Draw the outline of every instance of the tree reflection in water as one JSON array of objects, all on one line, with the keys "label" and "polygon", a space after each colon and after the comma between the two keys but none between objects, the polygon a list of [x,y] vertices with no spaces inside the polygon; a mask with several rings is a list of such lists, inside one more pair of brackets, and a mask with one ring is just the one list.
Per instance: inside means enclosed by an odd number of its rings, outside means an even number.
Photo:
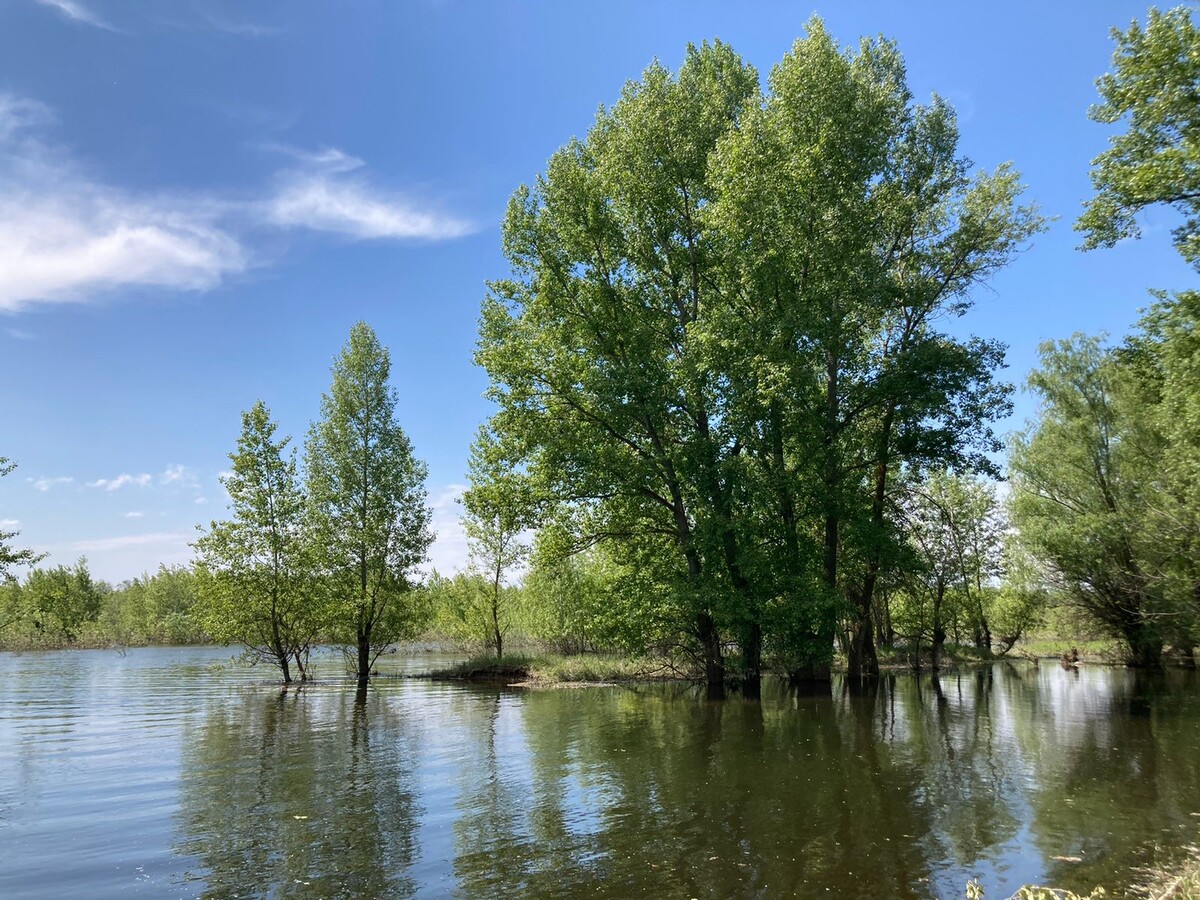
[{"label": "tree reflection in water", "polygon": [[207,897],[276,896],[280,897],[407,896],[416,890],[409,871],[416,853],[414,826],[418,812],[412,781],[413,744],[402,718],[390,710],[382,693],[365,698],[348,692],[304,689],[271,695],[253,691],[212,706],[199,730],[185,735],[179,828],[184,836],[177,850],[197,860],[188,878],[202,880]]}]

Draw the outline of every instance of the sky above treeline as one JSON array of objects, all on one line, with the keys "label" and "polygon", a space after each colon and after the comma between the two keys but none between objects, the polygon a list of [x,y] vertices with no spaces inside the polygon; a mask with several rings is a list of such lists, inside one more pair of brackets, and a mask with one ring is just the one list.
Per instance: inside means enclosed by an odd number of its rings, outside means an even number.
[{"label": "sky above treeline", "polygon": [[[609,104],[654,58],[677,68],[688,42],[722,38],[765,76],[817,12],[843,45],[877,33],[898,40],[918,100],[938,92],[958,108],[964,153],[984,168],[1012,159],[1053,227],[977,295],[978,306],[955,328],[1007,342],[1011,380],[1021,382],[1035,362],[1038,342],[1079,331],[1124,334],[1147,301],[1147,287],[1180,288],[1191,274],[1170,247],[1168,214],[1148,215],[1143,240],[1083,255],[1071,225],[1089,191],[1088,162],[1104,149],[1109,131],[1086,118],[1113,49],[1109,29],[1146,16],[1142,3],[940,3],[526,2],[443,0],[266,3],[247,0],[5,0],[0,6],[0,454],[20,464],[0,485],[0,527],[63,564],[86,555],[94,575],[115,582],[189,558],[196,525],[226,514],[220,477],[240,430],[240,412],[261,398],[298,445],[317,412],[332,361],[356,320],[368,321],[391,352],[401,422],[429,467],[429,494],[439,535],[431,560],[442,572],[462,567],[466,554],[456,507],[473,432],[489,413],[483,373],[471,361],[484,282],[507,274],[497,226],[511,192],[540,173],[553,150],[587,130],[600,103]],[[1034,406],[1022,394],[1004,432],[1019,428]]]}]

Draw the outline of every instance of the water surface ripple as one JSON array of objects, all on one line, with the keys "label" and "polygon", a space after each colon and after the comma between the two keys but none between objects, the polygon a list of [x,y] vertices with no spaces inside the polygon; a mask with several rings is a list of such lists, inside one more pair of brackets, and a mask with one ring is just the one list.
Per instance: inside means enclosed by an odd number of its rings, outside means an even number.
[{"label": "water surface ripple", "polygon": [[[1102,883],[1121,893],[1145,866],[1166,864],[1200,833],[1200,686],[1193,672],[1147,680],[1124,670],[1039,668],[1004,662],[958,675],[886,678],[875,690],[805,695],[772,684],[761,701],[705,702],[684,686],[526,691],[382,678],[362,703],[339,677],[284,693],[264,669],[236,665],[228,648],[155,649],[0,655],[0,898],[262,897],[961,897],[966,879],[976,876],[995,898],[1035,879],[1083,890]],[[429,667],[430,658],[388,658],[391,672]],[[325,659],[320,671],[336,675],[337,661]]]}]

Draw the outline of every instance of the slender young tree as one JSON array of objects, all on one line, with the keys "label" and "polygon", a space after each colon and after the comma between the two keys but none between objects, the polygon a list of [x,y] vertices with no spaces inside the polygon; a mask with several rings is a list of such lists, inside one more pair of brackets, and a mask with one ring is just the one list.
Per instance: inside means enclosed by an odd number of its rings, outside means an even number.
[{"label": "slender young tree", "polygon": [[309,508],[323,569],[332,589],[331,608],[334,625],[354,648],[350,658],[361,691],[365,689],[378,654],[416,627],[421,608],[412,597],[413,578],[433,539],[425,485],[426,465],[415,457],[410,442],[395,418],[397,395],[389,383],[390,357],[369,326],[359,321],[352,329],[347,343],[333,363],[331,389],[321,399],[322,418],[312,425],[306,445]]},{"label": "slender young tree", "polygon": [[515,471],[502,455],[494,434],[485,427],[480,429],[472,448],[469,463],[470,486],[462,498],[464,509],[463,524],[468,540],[472,564],[486,580],[487,590],[484,606],[491,646],[498,658],[502,658],[508,613],[505,607],[504,581],[507,574],[527,558],[530,545],[522,538],[534,523],[535,508],[527,478]]},{"label": "slender young tree", "polygon": [[286,450],[291,438],[275,439],[276,425],[263,401],[242,414],[242,431],[235,451],[229,455],[233,472],[221,480],[230,496],[232,516],[228,521],[212,522],[208,532],[195,542],[206,629],[214,638],[239,641],[254,657],[269,661],[279,668],[285,683],[293,682],[292,665],[298,667],[300,679],[307,680],[307,656],[324,622],[319,578],[314,577],[306,531],[305,501],[297,473],[295,452]]}]

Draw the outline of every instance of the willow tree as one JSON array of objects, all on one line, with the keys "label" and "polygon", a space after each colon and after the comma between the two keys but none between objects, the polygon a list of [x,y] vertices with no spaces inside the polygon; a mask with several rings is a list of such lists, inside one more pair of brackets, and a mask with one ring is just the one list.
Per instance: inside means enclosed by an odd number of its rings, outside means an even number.
[{"label": "willow tree", "polygon": [[270,662],[280,670],[284,683],[291,683],[293,664],[306,681],[308,654],[324,624],[322,585],[313,568],[304,496],[298,476],[294,451],[288,452],[289,438],[275,439],[277,427],[263,401],[242,413],[242,429],[235,451],[230,454],[231,472],[221,480],[230,498],[231,518],[212,522],[207,533],[195,542],[204,628],[214,639],[240,642],[252,657]]},{"label": "willow tree", "polygon": [[1161,459],[1162,444],[1145,411],[1139,391],[1129,372],[1098,339],[1076,336],[1070,340],[1041,345],[1041,367],[1030,375],[1029,383],[1040,402],[1037,419],[1012,441],[1010,468],[1013,491],[1010,509],[1022,543],[1044,568],[1047,580],[1089,617],[1126,644],[1130,664],[1154,668],[1162,665],[1164,607],[1161,586],[1154,580],[1146,527],[1147,502]]},{"label": "willow tree", "polygon": [[377,656],[391,644],[414,631],[422,609],[412,589],[416,567],[422,563],[433,538],[430,528],[431,511],[426,502],[426,465],[414,456],[411,443],[395,417],[397,394],[389,382],[391,359],[371,328],[362,321],[353,326],[348,342],[333,363],[331,388],[321,399],[322,416],[310,429],[305,452],[309,511],[322,574],[329,586],[331,627],[353,647],[350,657],[360,689],[365,689]]}]

